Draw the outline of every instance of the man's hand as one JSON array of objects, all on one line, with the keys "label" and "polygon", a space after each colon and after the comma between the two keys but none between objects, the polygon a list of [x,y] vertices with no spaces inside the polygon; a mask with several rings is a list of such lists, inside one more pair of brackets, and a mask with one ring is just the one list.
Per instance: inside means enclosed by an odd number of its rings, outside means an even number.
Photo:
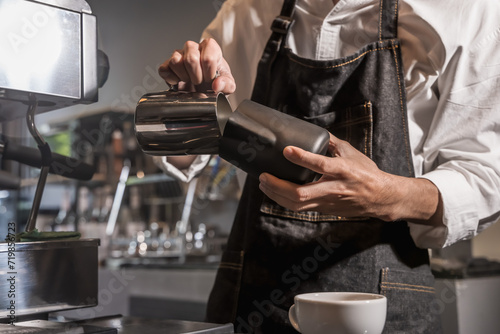
[{"label": "man's hand", "polygon": [[402,177],[382,172],[373,161],[353,147],[347,142],[330,135],[329,151],[333,157],[328,157],[311,153],[296,147],[289,146],[285,148],[283,154],[287,159],[296,164],[310,169],[323,175],[318,181],[302,185],[298,185],[275,177],[266,173],[260,175],[260,189],[269,197],[282,206],[295,211],[317,211],[345,217],[367,216],[389,221],[404,219],[423,224],[441,224],[441,209],[439,192],[436,186],[428,180]]},{"label": "man's hand", "polygon": [[226,94],[230,94],[234,92],[236,87],[235,82],[230,70],[229,66],[223,57],[221,49],[215,40],[211,39],[207,39],[199,43],[191,41],[186,42],[183,49],[177,50],[173,52],[172,56],[159,67],[159,75],[170,85],[174,85],[178,84],[180,90],[193,91],[201,91],[212,90],[216,92],[222,92]]}]

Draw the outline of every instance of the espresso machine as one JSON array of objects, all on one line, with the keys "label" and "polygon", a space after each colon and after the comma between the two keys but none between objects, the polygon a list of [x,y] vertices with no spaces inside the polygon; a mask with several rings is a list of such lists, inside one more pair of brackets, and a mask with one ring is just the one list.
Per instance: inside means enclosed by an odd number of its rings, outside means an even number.
[{"label": "espresso machine", "polygon": [[[0,331],[12,333],[33,332],[74,332],[74,326],[56,326],[48,322],[47,315],[51,312],[97,305],[98,286],[97,281],[97,255],[98,239],[79,239],[76,232],[54,235],[46,240],[36,239],[24,241],[23,236],[37,235],[36,225],[39,207],[48,174],[58,174],[68,178],[90,181],[94,172],[93,167],[72,157],[63,156],[51,152],[50,147],[37,130],[34,115],[78,104],[89,104],[98,101],[98,89],[106,82],[108,65],[106,55],[97,48],[97,21],[88,4],[82,0],[41,0],[33,1],[11,0],[0,0],[0,124],[25,117],[27,127],[38,147],[23,146],[0,133],[0,156],[2,161],[9,160],[41,169],[30,214],[24,231],[18,231],[21,222],[11,221],[1,234],[0,251]],[[0,190],[11,190],[19,187],[18,176],[0,169]]]}]

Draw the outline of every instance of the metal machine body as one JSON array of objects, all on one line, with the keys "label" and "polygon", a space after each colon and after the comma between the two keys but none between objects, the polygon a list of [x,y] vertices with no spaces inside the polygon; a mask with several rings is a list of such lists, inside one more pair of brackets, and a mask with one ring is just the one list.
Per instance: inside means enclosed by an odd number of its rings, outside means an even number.
[{"label": "metal machine body", "polygon": [[11,315],[15,315],[16,319],[21,319],[27,315],[44,314],[51,312],[93,306],[97,305],[98,289],[97,279],[98,275],[97,250],[99,239],[87,239],[85,240],[49,241],[31,242],[20,242],[15,244],[15,251],[9,253],[10,243],[0,243],[0,271],[2,279],[0,281],[0,322],[9,322]]},{"label": "metal machine body", "polygon": [[97,48],[97,21],[88,4],[82,0],[0,0],[0,72],[0,122],[26,116],[26,108],[21,105],[29,103],[29,93],[34,94],[38,102],[37,114],[77,104],[87,104],[97,101],[99,84],[99,59],[102,55]]},{"label": "metal machine body", "polygon": [[[0,123],[20,118],[27,118],[27,125],[39,148],[39,153],[36,149],[26,150],[12,147],[14,156],[10,156],[6,146],[2,145],[0,156],[5,160],[11,159],[32,165],[41,165],[41,173],[27,227],[27,232],[35,228],[39,204],[47,173],[53,173],[54,164],[76,171],[81,163],[68,157],[58,157],[51,154],[50,148],[37,131],[34,120],[35,113],[41,113],[78,104],[88,104],[97,101],[99,89],[107,78],[107,58],[97,47],[97,20],[86,1],[82,0],[0,0]],[[34,317],[42,318],[50,312],[97,305],[98,240],[53,240],[30,242],[13,242],[12,234],[8,242],[2,242],[5,235],[1,235],[0,247],[0,323],[13,322]],[[79,179],[79,175],[65,175],[66,177]],[[88,178],[92,177],[92,170]]]}]

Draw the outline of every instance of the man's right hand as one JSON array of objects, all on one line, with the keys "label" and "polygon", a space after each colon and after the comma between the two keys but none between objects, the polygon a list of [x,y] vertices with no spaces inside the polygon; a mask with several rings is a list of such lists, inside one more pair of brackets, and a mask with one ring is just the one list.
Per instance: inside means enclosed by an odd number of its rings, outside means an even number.
[{"label": "man's right hand", "polygon": [[159,75],[170,85],[179,85],[179,90],[192,91],[202,91],[211,90],[228,94],[234,93],[236,85],[228,64],[223,57],[221,49],[217,42],[213,39],[206,39],[199,44],[190,40],[184,44],[184,48],[173,52],[172,56],[159,67]]}]

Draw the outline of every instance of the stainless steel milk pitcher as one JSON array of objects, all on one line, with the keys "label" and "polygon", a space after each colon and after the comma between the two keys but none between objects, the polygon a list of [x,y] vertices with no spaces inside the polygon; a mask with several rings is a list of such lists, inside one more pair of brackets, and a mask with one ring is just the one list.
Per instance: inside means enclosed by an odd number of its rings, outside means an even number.
[{"label": "stainless steel milk pitcher", "polygon": [[147,154],[167,156],[172,155],[187,155],[218,154],[219,142],[228,118],[233,112],[224,94],[210,92],[206,93],[188,92],[170,90],[168,91],[147,94],[142,97],[138,103],[135,114],[135,130],[137,140],[142,150]]}]

